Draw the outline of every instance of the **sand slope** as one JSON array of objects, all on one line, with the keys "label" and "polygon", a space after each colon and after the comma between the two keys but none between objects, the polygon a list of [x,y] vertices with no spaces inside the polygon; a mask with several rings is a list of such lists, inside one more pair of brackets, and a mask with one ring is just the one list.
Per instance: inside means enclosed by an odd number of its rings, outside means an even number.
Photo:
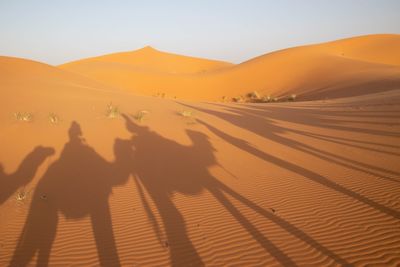
[{"label": "sand slope", "polygon": [[162,52],[155,49],[150,46],[143,47],[144,48],[129,52],[124,52],[90,58],[72,62],[61,65],[64,69],[78,70],[82,71],[95,68],[114,68],[129,69],[132,71],[177,74],[189,74],[200,73],[223,68],[233,65],[230,63],[185,56]]},{"label": "sand slope", "polygon": [[334,98],[365,94],[399,88],[400,66],[400,35],[369,35],[325,43],[287,49],[267,54],[236,65],[225,64],[206,61],[201,61],[202,66],[193,68],[193,64],[189,64],[193,59],[157,51],[151,48],[145,48],[136,52],[120,53],[68,63],[59,67],[79,73],[108,84],[137,94],[148,95],[164,94],[168,97],[189,100],[221,100],[224,96],[228,99],[254,91],[267,95],[282,97],[291,94],[297,94],[302,100],[312,100],[326,98]]},{"label": "sand slope", "polygon": [[[381,92],[339,99],[304,102],[265,104],[232,104],[189,102],[134,95],[52,66],[20,59],[0,57],[0,96],[0,266],[44,265],[57,266],[83,265],[88,266],[169,266],[277,266],[286,265],[314,266],[365,265],[370,264],[396,266],[400,264],[399,246],[400,190],[400,145],[400,91],[386,88],[380,83]],[[238,74],[263,62],[263,57],[235,67]],[[16,121],[13,112],[32,112],[33,120],[29,122]],[[356,61],[361,66],[375,66],[387,76],[385,69],[395,68],[387,64]],[[107,117],[107,105],[111,102],[120,110],[116,118]],[[61,119],[55,124],[49,120],[49,113],[55,113]],[[355,60],[335,58],[338,63]],[[140,111],[147,111],[142,120],[138,115]]]}]

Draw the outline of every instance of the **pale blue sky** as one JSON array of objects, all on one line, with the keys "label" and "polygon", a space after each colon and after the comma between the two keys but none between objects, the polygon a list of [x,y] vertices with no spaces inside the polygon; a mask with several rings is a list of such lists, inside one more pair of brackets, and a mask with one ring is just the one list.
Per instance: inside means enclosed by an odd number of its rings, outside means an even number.
[{"label": "pale blue sky", "polygon": [[134,50],[149,44],[160,50],[182,54],[230,61],[237,63],[268,52],[293,46],[326,41],[358,35],[377,33],[400,33],[400,0],[209,0],[190,1],[186,0],[108,0],[0,0],[0,55],[4,55],[28,58],[52,64],[58,64],[77,59],[114,52]]}]

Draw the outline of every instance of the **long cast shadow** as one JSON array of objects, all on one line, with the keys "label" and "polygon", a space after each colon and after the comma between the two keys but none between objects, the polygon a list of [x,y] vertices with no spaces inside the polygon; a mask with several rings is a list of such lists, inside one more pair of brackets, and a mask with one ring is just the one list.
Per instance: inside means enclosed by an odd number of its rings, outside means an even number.
[{"label": "long cast shadow", "polygon": [[[364,117],[372,119],[365,121],[349,121],[346,117],[362,117],[362,111],[345,111],[347,112],[320,109],[316,110],[308,108],[288,107],[268,106],[268,109],[265,109],[265,106],[246,106],[236,107],[228,106],[216,103],[211,104],[223,108],[227,111],[232,112],[237,114],[250,113],[250,114],[266,118],[290,122],[329,129],[361,133],[372,135],[385,136],[391,136],[395,137],[398,136],[397,132],[393,131],[360,128],[346,125],[341,125],[347,122],[354,122],[374,125],[378,116],[374,114],[380,111],[375,111],[373,115],[368,116],[364,114]],[[398,118],[398,115],[391,116],[386,114],[380,117],[383,118]],[[381,125],[398,125],[398,122],[388,122]],[[184,103],[178,102],[180,105],[188,105]],[[390,113],[398,113],[398,111],[390,111]],[[298,116],[299,112],[301,112],[302,116]],[[341,118],[332,119],[339,116]]]},{"label": "long cast shadow", "polygon": [[[260,109],[256,110],[245,108],[229,108],[228,111],[233,112],[238,115],[229,115],[215,111],[207,111],[210,113],[235,123],[238,126],[247,126],[247,129],[259,135],[301,151],[321,158],[328,161],[331,161],[339,165],[382,178],[388,180],[398,182],[398,181],[385,175],[374,172],[373,170],[398,176],[400,173],[364,163],[325,151],[323,151],[315,147],[278,135],[277,133],[286,132],[291,132],[318,139],[322,139],[313,134],[298,130],[286,128],[274,124],[271,120],[287,121],[293,123],[299,123],[312,126],[325,127],[329,128],[335,126],[330,124],[328,119],[321,115],[323,114],[331,116],[333,112],[322,111],[318,116],[315,112],[305,111],[306,116],[296,116],[297,109],[293,112],[286,113],[284,109],[275,107],[273,112],[267,112]],[[378,149],[364,148],[363,149],[389,154],[397,156],[399,153],[393,153]],[[265,116],[267,115],[268,132],[265,128],[253,125],[265,125]],[[246,121],[241,115],[246,115]],[[354,128],[345,128],[349,130]],[[395,148],[397,146],[389,146]],[[208,112],[203,109],[202,111]],[[358,165],[359,167],[353,166]],[[366,168],[366,170],[361,168]]]},{"label": "long cast shadow", "polygon": [[27,266],[37,251],[38,255],[36,265],[41,266],[47,266],[53,242],[56,234],[58,222],[58,214],[62,213],[66,218],[75,220],[90,216],[91,222],[101,266],[120,266],[114,237],[108,200],[112,187],[125,182],[129,176],[129,166],[131,159],[126,157],[129,153],[124,150],[129,149],[124,140],[116,139],[114,145],[115,161],[110,163],[101,157],[93,148],[88,145],[82,137],[82,133],[79,123],[73,122],[69,130],[69,140],[65,145],[58,160],[52,163],[44,175],[38,183],[34,193],[29,213],[12,259],[9,266]]},{"label": "long cast shadow", "polygon": [[[366,173],[366,174],[373,175],[392,182],[398,182],[398,181],[385,175],[376,172],[384,172],[389,174],[400,175],[400,173],[364,163],[325,151],[317,148],[280,135],[280,133],[291,132],[296,132],[291,129],[276,125],[271,119],[277,119],[278,115],[269,115],[268,119],[263,117],[253,115],[239,108],[235,109],[231,108],[227,110],[234,113],[232,114],[191,106],[186,104],[180,103],[180,104],[215,116],[225,120],[237,126],[250,131],[262,137],[276,142],[286,146],[317,157],[325,160],[329,162],[333,162],[338,165]],[[296,122],[292,117],[291,122]],[[305,120],[300,118],[300,121]]]},{"label": "long cast shadow", "polygon": [[252,146],[247,142],[239,138],[230,135],[210,125],[203,121],[199,120],[198,122],[204,125],[212,132],[227,142],[235,146],[240,149],[277,166],[291,171],[307,178],[319,184],[352,198],[373,208],[377,210],[395,218],[400,219],[400,212],[389,208],[374,201],[368,198],[346,188],[312,171],[302,167],[281,159],[272,155],[266,153]]},{"label": "long cast shadow", "polygon": [[[188,236],[183,216],[176,207],[172,200],[172,193],[177,192],[190,195],[198,194],[203,190],[209,191],[218,201],[257,242],[281,264],[294,266],[295,264],[288,256],[259,231],[255,225],[241,213],[225,195],[227,194],[236,199],[248,207],[284,229],[299,239],[325,254],[339,263],[346,265],[346,261],[323,246],[295,226],[262,208],[230,188],[211,175],[208,171],[208,167],[218,164],[214,156],[214,150],[206,135],[199,132],[186,131],[192,141],[193,145],[189,146],[184,146],[163,137],[143,126],[138,125],[125,115],[127,129],[133,134],[132,143],[134,150],[134,174],[137,178],[137,183],[142,185],[149,194],[161,216],[170,247],[171,266],[204,265]],[[151,210],[146,208],[149,218],[152,223],[155,232],[160,232],[160,228],[155,220]],[[141,191],[143,203],[147,201]],[[190,263],[184,259],[191,259]]]},{"label": "long cast shadow", "polygon": [[35,175],[37,170],[44,161],[48,157],[54,154],[54,149],[46,147],[41,146],[37,146],[24,158],[15,172],[11,174],[6,174],[0,163],[0,205],[2,204],[13,194],[21,187],[26,185],[32,180]]}]

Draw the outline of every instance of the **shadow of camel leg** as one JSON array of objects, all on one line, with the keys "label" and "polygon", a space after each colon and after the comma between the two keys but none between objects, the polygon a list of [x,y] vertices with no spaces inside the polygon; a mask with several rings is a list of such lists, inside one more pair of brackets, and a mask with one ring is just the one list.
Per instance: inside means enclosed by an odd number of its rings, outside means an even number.
[{"label": "shadow of camel leg", "polygon": [[42,200],[37,196],[33,201],[31,207],[30,212],[26,221],[12,259],[9,266],[27,266],[34,256],[35,252],[38,251],[37,266],[48,266],[48,264],[51,248],[55,238],[58,221],[57,211],[48,205],[46,201]]},{"label": "shadow of camel leg", "polygon": [[139,180],[135,178],[134,180],[139,193],[140,198],[142,202],[144,209],[150,221],[159,241],[161,246],[163,246],[164,245],[162,239],[162,233],[159,225],[155,217],[154,213],[153,213],[149,204],[144,193],[142,185],[141,185]]},{"label": "shadow of camel leg", "polygon": [[214,196],[230,213],[253,237],[263,248],[281,264],[284,266],[296,266],[296,264],[282,251],[277,247],[260,232],[257,228],[253,226],[251,222],[237,210],[234,206],[222,193],[219,189],[211,188],[207,188]]},{"label": "shadow of camel leg", "polygon": [[[171,266],[205,266],[198,254],[195,248],[187,235],[186,225],[183,217],[172,201],[169,196],[160,196],[158,195],[157,199],[152,198],[159,212],[163,222],[168,241],[168,247],[170,251],[171,262]],[[190,262],[186,261],[186,259],[190,259]],[[177,228],[180,231],[176,231]]]},{"label": "shadow of camel leg", "polygon": [[281,227],[294,236],[313,247],[337,262],[342,265],[349,265],[346,261],[312,238],[305,233],[294,225],[283,219],[267,211],[259,206],[248,199],[242,196],[221,182],[217,181],[220,189],[233,197],[245,205],[258,213],[264,217],[270,220]]},{"label": "shadow of camel leg", "polygon": [[91,218],[93,231],[95,239],[98,252],[99,259],[101,266],[121,266],[120,264],[115,240],[112,227],[111,215],[109,207],[108,202],[99,200],[96,207],[91,214]]}]

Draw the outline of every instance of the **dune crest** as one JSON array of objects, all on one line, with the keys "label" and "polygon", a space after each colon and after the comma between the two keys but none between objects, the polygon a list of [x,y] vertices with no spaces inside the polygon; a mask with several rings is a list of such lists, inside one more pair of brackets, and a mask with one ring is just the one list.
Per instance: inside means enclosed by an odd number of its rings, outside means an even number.
[{"label": "dune crest", "polygon": [[[398,36],[376,35],[278,51],[236,65],[168,54],[149,47],[140,50],[84,60],[58,67],[19,58],[0,57],[0,266],[245,266],[346,266],[383,265],[400,266],[399,246],[400,190],[400,92],[397,59]],[[243,104],[199,101],[239,95],[255,91],[277,96],[295,93],[300,98],[290,102]],[[164,98],[147,96],[157,92],[167,94]],[[167,98],[175,96],[196,101]]]},{"label": "dune crest", "polygon": [[105,69],[109,68],[113,70],[120,68],[122,70],[128,70],[134,72],[138,72],[174,74],[192,74],[205,72],[231,66],[231,63],[185,56],[163,52],[156,49],[150,46],[146,46],[137,50],[126,52],[115,53],[76,61],[64,64],[59,67],[75,71],[85,73],[85,71],[93,68]]},{"label": "dune crest", "polygon": [[229,99],[255,91],[263,95],[278,97],[295,94],[306,100],[313,100],[325,98],[335,98],[373,93],[398,88],[400,84],[400,35],[387,35],[381,34],[356,37],[330,42],[287,49],[266,54],[236,65],[225,63],[191,58],[157,51],[153,48],[147,47],[131,52],[119,53],[81,60],[65,64],[60,67],[136,94],[147,95],[163,94],[169,97],[190,100],[214,100]]}]

